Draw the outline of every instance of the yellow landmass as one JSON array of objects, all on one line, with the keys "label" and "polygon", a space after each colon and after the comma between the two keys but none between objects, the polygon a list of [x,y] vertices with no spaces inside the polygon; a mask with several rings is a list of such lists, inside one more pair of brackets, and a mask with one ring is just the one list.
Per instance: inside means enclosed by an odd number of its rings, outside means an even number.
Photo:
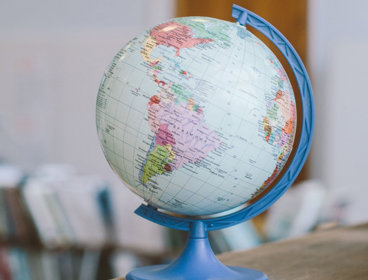
[{"label": "yellow landmass", "polygon": [[171,161],[175,158],[175,154],[172,149],[172,146],[170,144],[166,144],[165,147],[168,152],[169,152],[169,157],[167,158]]},{"label": "yellow landmass", "polygon": [[151,54],[156,47],[156,42],[153,36],[148,36],[144,43],[144,46],[141,52],[141,53],[143,60],[151,64],[153,63],[154,64],[160,61],[163,58],[154,59],[156,60],[151,59]]}]

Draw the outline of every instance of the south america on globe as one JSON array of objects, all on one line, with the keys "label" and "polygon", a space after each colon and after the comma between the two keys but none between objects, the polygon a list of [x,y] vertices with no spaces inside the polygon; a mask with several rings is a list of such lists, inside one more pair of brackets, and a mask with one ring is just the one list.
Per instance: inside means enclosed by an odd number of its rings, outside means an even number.
[{"label": "south america on globe", "polygon": [[265,44],[239,24],[206,17],[186,17],[173,19],[153,27],[130,41],[119,51],[105,72],[98,94],[96,111],[97,129],[104,153],[112,168],[127,186],[153,207],[185,215],[209,215],[229,210],[244,204],[269,187],[285,165],[293,146],[296,128],[296,108],[293,90],[285,71],[277,58]]}]

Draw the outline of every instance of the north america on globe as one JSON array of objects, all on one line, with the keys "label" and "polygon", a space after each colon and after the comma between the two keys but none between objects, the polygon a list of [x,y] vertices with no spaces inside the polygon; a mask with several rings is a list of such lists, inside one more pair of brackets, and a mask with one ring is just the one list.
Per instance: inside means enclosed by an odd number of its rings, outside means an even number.
[{"label": "north america on globe", "polygon": [[266,189],[276,179],[292,151],[296,128],[296,110],[294,92],[285,71],[275,55],[254,35],[238,24],[205,17],[188,17],[174,19],[160,24],[131,40],[119,51],[106,71],[99,90],[96,115],[98,132],[104,153],[110,165],[128,187],[151,205],[169,211],[189,215],[208,215],[230,210],[245,203]]}]

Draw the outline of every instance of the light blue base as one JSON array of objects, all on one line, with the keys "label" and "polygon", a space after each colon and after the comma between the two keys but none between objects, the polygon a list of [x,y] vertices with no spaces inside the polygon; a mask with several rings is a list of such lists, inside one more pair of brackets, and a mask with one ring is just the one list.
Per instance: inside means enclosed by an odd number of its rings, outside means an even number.
[{"label": "light blue base", "polygon": [[127,275],[126,280],[161,280],[165,279],[176,280],[268,280],[267,276],[263,273],[259,271],[246,268],[237,267],[233,266],[225,267],[228,271],[225,273],[218,273],[217,271],[213,271],[210,273],[205,273],[205,267],[201,272],[196,271],[196,272],[187,271],[187,273],[173,273],[169,266],[163,265],[156,265],[154,266],[148,266],[136,269],[131,272]]},{"label": "light blue base", "polygon": [[160,280],[164,279],[177,280],[245,280],[268,280],[268,277],[263,273],[259,271],[251,269],[232,266],[226,266],[219,261],[214,254],[210,246],[207,236],[207,231],[203,222],[199,221],[192,224],[189,237],[185,247],[179,258],[169,265],[160,265],[144,267],[133,270],[126,276],[126,280]]}]

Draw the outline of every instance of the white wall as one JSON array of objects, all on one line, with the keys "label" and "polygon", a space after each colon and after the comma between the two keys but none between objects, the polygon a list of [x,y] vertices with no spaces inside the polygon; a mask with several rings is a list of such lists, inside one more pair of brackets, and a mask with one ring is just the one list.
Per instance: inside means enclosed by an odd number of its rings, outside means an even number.
[{"label": "white wall", "polygon": [[124,188],[108,165],[102,153],[97,137],[95,125],[95,105],[98,88],[104,70],[118,50],[135,35],[164,20],[173,17],[173,1],[167,0],[154,1],[122,0],[100,1],[95,0],[83,1],[67,0],[61,1],[19,0],[17,1],[1,1],[0,7],[0,157],[30,171],[40,164],[51,162],[71,164],[83,173],[94,174],[108,179],[115,186],[114,197],[117,206],[119,237],[126,243],[143,247],[159,248],[163,243],[153,237],[160,235],[160,227],[133,215],[133,210],[140,204],[141,200]]},{"label": "white wall", "polygon": [[96,138],[94,115],[96,95],[103,71],[117,51],[136,34],[144,31],[152,25],[171,17],[173,13],[173,2],[169,0],[154,1],[75,1],[71,0],[63,1],[22,1],[18,0],[0,4],[0,80],[1,84],[0,123],[0,157],[13,161],[30,170],[36,164],[51,161],[61,161],[73,164],[86,172],[100,172],[101,162],[105,163]]},{"label": "white wall", "polygon": [[312,82],[315,92],[316,114],[316,127],[314,140],[312,148],[311,162],[312,176],[321,180],[331,189],[331,197],[336,196],[341,203],[351,203],[344,218],[347,223],[354,223],[368,220],[368,205],[365,200],[368,195],[368,186],[366,178],[368,151],[367,139],[368,139],[367,117],[368,93],[367,87],[368,45],[368,1],[362,0],[309,0],[309,57]]}]

